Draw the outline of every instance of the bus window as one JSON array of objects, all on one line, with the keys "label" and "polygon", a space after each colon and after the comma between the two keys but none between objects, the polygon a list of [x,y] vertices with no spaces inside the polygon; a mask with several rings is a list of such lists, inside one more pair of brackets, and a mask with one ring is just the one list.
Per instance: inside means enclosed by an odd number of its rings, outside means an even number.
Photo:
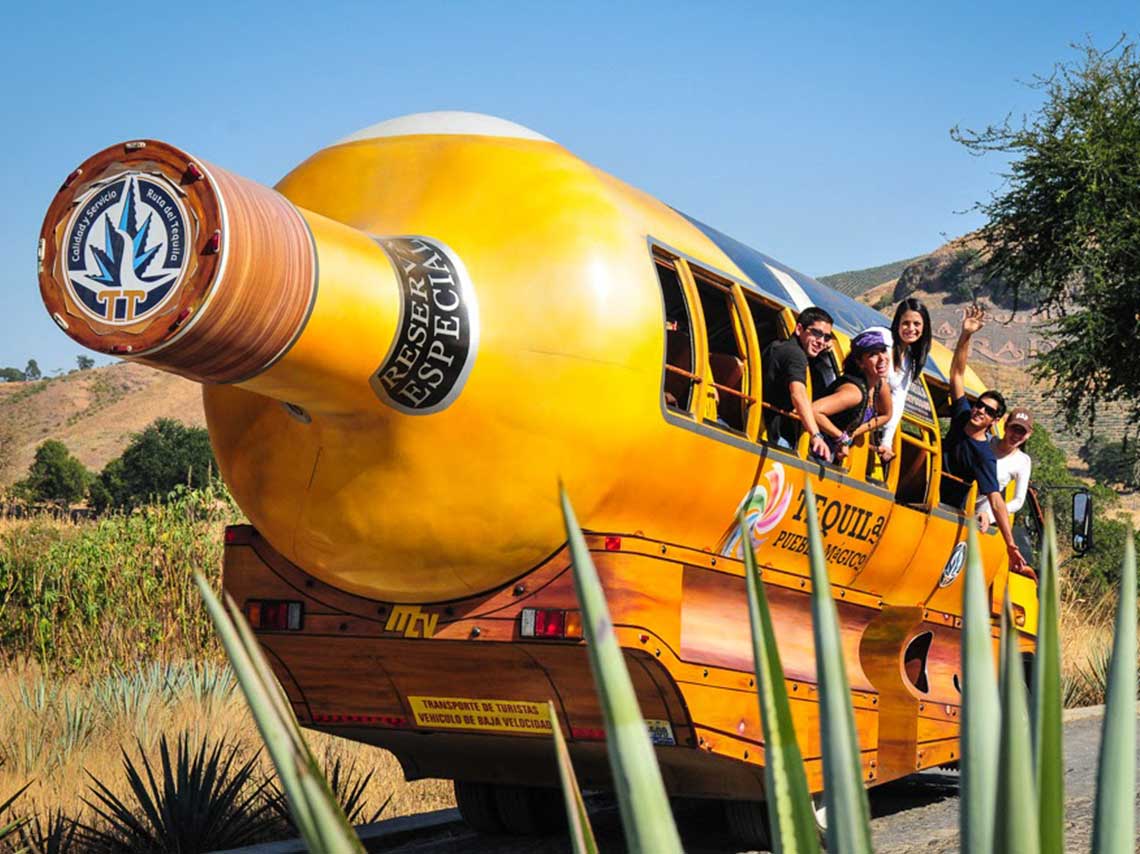
[{"label": "bus window", "polygon": [[709,364],[717,401],[715,423],[739,432],[745,432],[750,405],[755,401],[749,394],[745,341],[731,287],[712,280],[704,271],[691,267],[705,320],[708,344]]},{"label": "bus window", "polygon": [[904,418],[899,427],[900,438],[899,453],[896,464],[899,468],[899,478],[896,493],[897,503],[918,507],[929,507],[929,492],[932,481],[935,446],[932,431]]},{"label": "bus window", "polygon": [[671,261],[655,255],[654,261],[662,292],[665,314],[665,371],[663,391],[666,406],[686,412],[690,410],[694,382],[697,378],[694,371],[692,327],[686,302],[676,267]]},{"label": "bus window", "polygon": [[785,339],[789,336],[788,330],[784,329],[783,316],[783,308],[763,301],[749,292],[745,292],[746,300],[753,322],[759,347],[761,351],[773,341]]},{"label": "bus window", "polygon": [[898,469],[896,499],[898,503],[916,507],[928,508],[937,503],[938,496],[931,493],[932,486],[936,488],[935,475],[941,468],[937,455],[940,447],[939,439],[940,431],[931,397],[924,379],[920,378],[910,384],[904,406],[904,411],[896,439],[898,456],[891,464]]}]

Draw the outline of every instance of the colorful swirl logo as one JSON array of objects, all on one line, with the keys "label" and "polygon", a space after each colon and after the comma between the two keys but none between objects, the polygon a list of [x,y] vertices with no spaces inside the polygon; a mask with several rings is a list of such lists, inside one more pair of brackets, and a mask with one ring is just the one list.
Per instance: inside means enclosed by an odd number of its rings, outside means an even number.
[{"label": "colorful swirl logo", "polygon": [[[783,465],[777,462],[763,475],[763,482],[754,487],[745,497],[738,509],[737,514],[743,513],[753,550],[764,542],[766,534],[779,524],[790,505],[793,491],[785,476]],[[724,555],[739,559],[743,556],[740,531],[735,521],[726,542],[720,552]]]}]

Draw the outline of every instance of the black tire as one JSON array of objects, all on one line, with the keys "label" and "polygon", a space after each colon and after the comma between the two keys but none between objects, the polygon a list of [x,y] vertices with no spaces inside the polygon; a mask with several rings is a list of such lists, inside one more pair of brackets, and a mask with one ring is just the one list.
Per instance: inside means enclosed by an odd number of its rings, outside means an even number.
[{"label": "black tire", "polygon": [[726,821],[730,832],[737,841],[751,847],[766,849],[771,845],[769,817],[766,801],[725,801],[724,806]]},{"label": "black tire", "polygon": [[495,786],[484,783],[465,782],[456,780],[454,784],[455,799],[459,811],[466,824],[480,833],[493,834],[502,834],[505,830],[497,807]]},{"label": "black tire", "polygon": [[501,785],[495,787],[495,799],[499,818],[506,831],[511,834],[526,836],[544,835],[562,831],[565,827],[565,812],[561,794],[558,790],[520,786]]}]

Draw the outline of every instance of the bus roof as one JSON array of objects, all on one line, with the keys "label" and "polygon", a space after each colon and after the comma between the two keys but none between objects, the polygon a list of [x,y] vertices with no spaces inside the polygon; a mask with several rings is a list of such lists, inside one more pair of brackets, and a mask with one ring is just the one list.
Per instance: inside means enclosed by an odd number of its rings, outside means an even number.
[{"label": "bus roof", "polygon": [[[834,318],[835,326],[849,338],[869,326],[889,326],[891,320],[878,311],[801,273],[682,212],[678,211],[723,251],[765,296],[798,312],[811,305],[823,308]],[[923,370],[930,378],[946,386],[952,352],[935,340]],[[976,395],[985,387],[973,369],[967,368],[966,385],[969,392]]]}]

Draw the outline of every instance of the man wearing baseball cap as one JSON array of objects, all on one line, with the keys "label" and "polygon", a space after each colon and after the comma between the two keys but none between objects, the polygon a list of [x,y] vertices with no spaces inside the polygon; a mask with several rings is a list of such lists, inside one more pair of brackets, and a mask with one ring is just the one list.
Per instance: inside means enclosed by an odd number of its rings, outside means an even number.
[{"label": "man wearing baseball cap", "polygon": [[[1019,406],[1010,410],[1006,420],[1003,435],[991,438],[990,443],[995,455],[998,484],[1004,496],[1011,479],[1015,485],[1014,495],[1007,503],[1007,511],[1011,514],[1018,512],[1025,502],[1032,468],[1031,457],[1022,449],[1033,432],[1034,424],[1033,416],[1028,409]],[[984,532],[994,521],[994,515],[987,497],[983,496],[978,499],[976,509],[980,530]]]}]

